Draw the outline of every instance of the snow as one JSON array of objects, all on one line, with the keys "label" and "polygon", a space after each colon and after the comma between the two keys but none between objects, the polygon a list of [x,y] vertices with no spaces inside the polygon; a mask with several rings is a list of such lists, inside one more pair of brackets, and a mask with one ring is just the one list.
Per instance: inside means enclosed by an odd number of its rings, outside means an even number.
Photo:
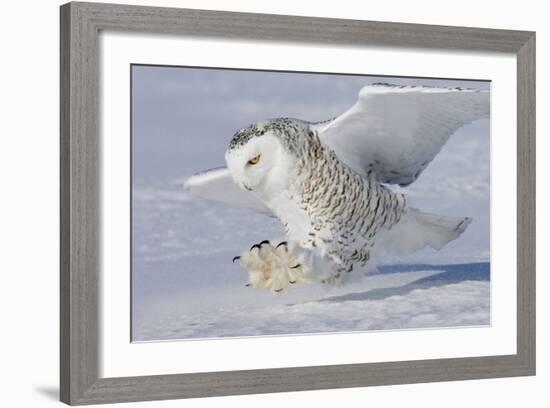
[{"label": "snow", "polygon": [[156,305],[156,313],[151,313],[135,327],[135,340],[148,340],[293,334],[399,329],[488,325],[490,321],[490,287],[487,274],[478,280],[468,280],[452,283],[437,278],[446,272],[423,271],[394,273],[388,276],[371,275],[363,280],[360,285],[332,291],[306,290],[274,295],[236,286],[230,286],[207,293],[215,300],[205,307],[198,308],[205,293],[200,292],[195,296],[184,292],[174,297],[181,298],[190,295],[186,302],[188,307],[176,307],[171,301]]},{"label": "snow", "polygon": [[[241,73],[237,71],[207,71],[134,66],[134,87],[132,231],[132,341],[184,340],[201,338],[411,329],[490,325],[489,152],[489,120],[483,120],[465,127],[455,134],[418,180],[404,191],[415,206],[424,211],[446,215],[474,217],[474,221],[462,236],[440,251],[425,249],[405,259],[388,259],[375,271],[358,282],[341,287],[327,287],[323,285],[295,286],[278,294],[245,287],[247,272],[230,260],[255,242],[284,236],[276,220],[245,210],[230,208],[214,203],[191,200],[182,190],[178,181],[204,169],[223,165],[223,153],[234,130],[255,120],[284,115],[313,120],[327,119],[352,103],[358,89],[366,82],[415,83],[487,87],[487,84],[371,77],[306,76],[297,80],[288,74],[264,73]],[[230,83],[240,85],[236,93]]]},{"label": "snow", "polygon": [[400,263],[381,266],[359,282],[335,288],[322,285],[294,286],[279,294],[245,287],[247,273],[231,260],[234,255],[267,237],[281,236],[282,230],[275,220],[249,211],[229,208],[213,203],[193,201],[174,186],[173,190],[139,189],[134,193],[133,340],[138,341],[330,332],[489,325],[490,321],[490,267],[482,252],[471,252],[468,262],[455,263],[460,253],[450,251],[447,255],[432,250],[410,257],[414,261],[420,257],[427,263]]}]

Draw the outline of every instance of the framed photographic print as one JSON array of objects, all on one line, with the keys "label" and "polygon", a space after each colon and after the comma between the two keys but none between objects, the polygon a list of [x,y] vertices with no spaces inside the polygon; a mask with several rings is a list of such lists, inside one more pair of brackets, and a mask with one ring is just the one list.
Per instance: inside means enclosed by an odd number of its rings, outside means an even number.
[{"label": "framed photographic print", "polygon": [[535,373],[535,154],[535,35],[527,32],[87,3],[70,3],[61,7],[61,399],[69,405],[197,397],[528,375]]}]

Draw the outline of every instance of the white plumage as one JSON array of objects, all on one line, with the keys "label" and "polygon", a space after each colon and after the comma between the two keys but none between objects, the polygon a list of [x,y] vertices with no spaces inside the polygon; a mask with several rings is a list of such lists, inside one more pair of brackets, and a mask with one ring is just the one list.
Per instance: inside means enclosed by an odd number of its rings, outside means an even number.
[{"label": "white plumage", "polygon": [[240,130],[233,136],[226,154],[227,168],[215,169],[192,176],[184,185],[194,197],[222,202],[277,217],[285,227],[287,235],[283,240],[266,240],[235,258],[249,271],[249,285],[280,291],[290,284],[312,282],[335,283],[344,282],[367,270],[377,252],[410,253],[428,245],[438,250],[465,230],[472,219],[425,214],[407,205],[406,197],[390,189],[386,184],[408,185],[417,179],[457,129],[489,114],[489,92],[474,89],[403,86],[375,84],[363,87],[355,105],[336,118],[321,123],[311,123],[296,119],[280,118],[256,123]]}]

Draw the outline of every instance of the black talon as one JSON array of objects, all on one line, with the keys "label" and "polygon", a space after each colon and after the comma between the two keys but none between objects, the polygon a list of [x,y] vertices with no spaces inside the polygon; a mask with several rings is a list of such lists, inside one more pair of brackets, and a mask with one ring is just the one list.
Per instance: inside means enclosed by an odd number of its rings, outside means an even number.
[{"label": "black talon", "polygon": [[245,284],[245,287],[250,287],[251,285],[252,284],[249,283]]},{"label": "black talon", "polygon": [[277,250],[280,246],[285,245],[283,246],[288,247],[288,243],[287,241],[283,241],[279,243],[276,247]]},{"label": "black talon", "polygon": [[278,293],[282,291],[284,289],[282,288],[278,289],[273,291],[277,293]]},{"label": "black talon", "polygon": [[271,243],[270,242],[269,240],[264,240],[259,243],[253,245],[250,249],[251,252],[254,248],[256,248],[261,249],[262,245],[267,244]]},{"label": "black talon", "polygon": [[296,280],[292,281],[289,281],[290,284],[295,284],[296,282]]},{"label": "black talon", "polygon": [[301,264],[298,264],[292,267],[289,268],[291,269],[295,269],[301,266]]},{"label": "black talon", "polygon": [[237,260],[240,259],[240,256],[236,256],[232,259],[232,263],[233,263]]}]

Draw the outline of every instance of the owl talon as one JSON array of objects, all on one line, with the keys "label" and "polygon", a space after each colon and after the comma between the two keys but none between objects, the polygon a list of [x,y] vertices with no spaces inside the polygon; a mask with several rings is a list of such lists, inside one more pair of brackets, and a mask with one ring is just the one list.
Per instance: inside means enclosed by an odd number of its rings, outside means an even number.
[{"label": "owl talon", "polygon": [[260,250],[264,244],[269,244],[270,246],[270,241],[268,240],[264,240],[256,244],[252,245],[251,249],[250,247],[250,253],[254,248],[258,248]]},{"label": "owl talon", "polygon": [[238,256],[236,256],[232,259],[232,263],[233,263],[237,260],[238,260],[242,257]]},{"label": "owl talon", "polygon": [[[286,241],[273,241],[265,240],[252,246],[250,250],[241,254],[240,258],[236,257],[235,261],[239,258],[239,264],[248,271],[248,283],[246,287],[271,289],[274,293],[279,293],[289,286],[310,281],[308,263],[310,259],[306,257],[307,252],[295,243],[290,243]],[[279,250],[282,246],[286,250]],[[255,247],[259,251],[254,251]]]}]

